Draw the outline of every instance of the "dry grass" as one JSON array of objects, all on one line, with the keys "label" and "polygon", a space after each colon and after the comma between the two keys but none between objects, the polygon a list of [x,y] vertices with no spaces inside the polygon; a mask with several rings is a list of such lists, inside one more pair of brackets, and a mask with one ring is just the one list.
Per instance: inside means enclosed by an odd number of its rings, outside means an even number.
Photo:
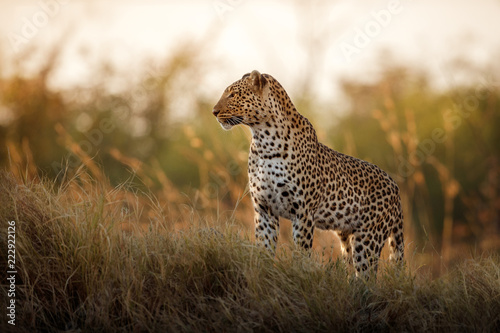
[{"label": "dry grass", "polygon": [[[355,279],[342,263],[335,261],[323,262],[318,255],[310,258],[295,250],[283,252],[274,260],[233,227],[207,227],[197,223],[187,230],[176,231],[167,216],[151,215],[148,228],[139,228],[139,202],[136,211],[124,210],[123,192],[132,193],[126,186],[112,190],[82,173],[58,187],[51,182],[20,180],[3,170],[0,174],[0,216],[3,226],[0,230],[1,248],[6,249],[6,220],[16,220],[17,286],[17,331],[100,331],[105,332],[152,331],[298,331],[498,331],[500,327],[500,257],[486,256],[465,262],[447,274],[435,279],[409,269],[387,268],[380,272],[377,281],[365,282]],[[2,314],[2,331],[11,330]],[[2,285],[2,304],[6,304],[6,285]],[[6,267],[6,257],[1,256],[2,267]]]}]

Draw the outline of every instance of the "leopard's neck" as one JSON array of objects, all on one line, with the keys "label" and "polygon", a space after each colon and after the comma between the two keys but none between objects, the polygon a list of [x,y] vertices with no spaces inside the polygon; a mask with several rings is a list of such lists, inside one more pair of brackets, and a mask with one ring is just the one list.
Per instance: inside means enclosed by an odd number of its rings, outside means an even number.
[{"label": "leopard's neck", "polygon": [[[270,106],[270,117],[257,126],[252,126],[252,136],[251,153],[265,159],[280,157],[285,159],[293,156],[300,152],[305,152],[304,147],[297,147],[297,145],[302,145],[306,144],[313,146],[317,144],[317,140],[315,131],[308,119],[301,115],[289,100],[287,109],[281,105],[277,104],[273,101]],[[297,140],[302,137],[305,140]]]}]

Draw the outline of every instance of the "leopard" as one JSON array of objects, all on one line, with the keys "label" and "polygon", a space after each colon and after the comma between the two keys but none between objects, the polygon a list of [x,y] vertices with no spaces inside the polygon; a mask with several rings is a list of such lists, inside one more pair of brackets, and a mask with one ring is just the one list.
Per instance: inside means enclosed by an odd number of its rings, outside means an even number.
[{"label": "leopard", "polygon": [[332,231],[340,238],[341,256],[347,265],[354,268],[355,275],[365,277],[371,272],[376,272],[383,245],[388,241],[391,262],[402,263],[404,254],[403,215],[400,191],[396,182],[382,169],[371,163],[334,150],[319,142],[316,132],[309,120],[297,111],[288,94],[278,81],[270,75],[254,70],[233,83],[224,90],[220,99],[213,108],[212,112],[223,129],[227,131],[240,124],[250,127],[251,139],[248,160],[248,186],[254,210],[255,236],[257,244],[263,245],[274,257],[276,253],[280,218],[290,219],[292,228],[293,241],[299,248],[311,253],[315,228]]}]

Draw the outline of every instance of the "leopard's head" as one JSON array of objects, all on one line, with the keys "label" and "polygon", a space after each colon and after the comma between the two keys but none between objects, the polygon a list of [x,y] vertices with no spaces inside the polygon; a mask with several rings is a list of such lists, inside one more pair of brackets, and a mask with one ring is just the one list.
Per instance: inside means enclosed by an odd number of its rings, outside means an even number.
[{"label": "leopard's head", "polygon": [[266,121],[270,116],[265,104],[265,99],[267,95],[270,76],[265,74],[261,74],[255,70],[250,73],[243,75],[243,77],[226,88],[217,104],[214,107],[212,112],[217,118],[223,129],[229,130],[234,126],[240,124],[244,124],[251,127],[256,126]]}]

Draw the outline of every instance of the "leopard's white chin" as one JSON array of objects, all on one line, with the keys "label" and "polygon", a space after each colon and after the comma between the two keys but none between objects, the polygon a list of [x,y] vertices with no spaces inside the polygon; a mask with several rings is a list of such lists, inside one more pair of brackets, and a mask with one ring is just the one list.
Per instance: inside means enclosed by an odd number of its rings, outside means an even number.
[{"label": "leopard's white chin", "polygon": [[231,130],[233,128],[233,124],[232,126],[231,124],[219,121],[220,124],[223,129],[227,131]]}]

